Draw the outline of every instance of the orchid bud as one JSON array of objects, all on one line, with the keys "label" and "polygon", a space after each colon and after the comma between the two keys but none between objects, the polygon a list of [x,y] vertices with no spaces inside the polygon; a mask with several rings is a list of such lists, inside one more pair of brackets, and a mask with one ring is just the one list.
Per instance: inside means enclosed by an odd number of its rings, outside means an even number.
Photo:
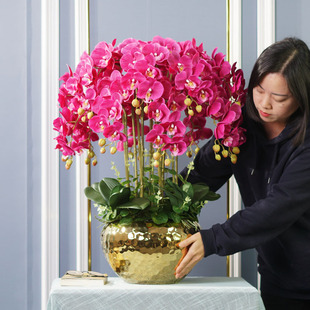
[{"label": "orchid bud", "polygon": [[168,158],[166,158],[165,161],[165,165],[166,167],[170,166],[171,162],[172,161]]},{"label": "orchid bud", "polygon": [[199,114],[202,110],[202,106],[201,105],[197,105],[196,108],[196,110]]},{"label": "orchid bud", "polygon": [[222,152],[222,156],[225,158],[227,158],[229,154],[230,153],[226,150],[223,150]]},{"label": "orchid bud", "polygon": [[103,146],[100,150],[100,153],[103,154],[106,152],[106,148],[104,147]]},{"label": "orchid bud", "polygon": [[153,155],[153,159],[155,160],[159,160],[161,156],[160,152],[156,151],[158,152],[155,152]]},{"label": "orchid bud", "polygon": [[97,159],[95,159],[92,161],[92,165],[95,166],[97,165]]},{"label": "orchid bud", "polygon": [[88,156],[85,160],[85,164],[88,165],[90,164],[90,158]]},{"label": "orchid bud", "polygon": [[154,167],[158,168],[159,166],[159,161],[155,160],[153,166],[154,164]]},{"label": "orchid bud", "polygon": [[186,106],[190,106],[192,104],[192,100],[190,98],[186,98],[184,101],[184,102]]},{"label": "orchid bud", "polygon": [[188,112],[189,115],[192,116],[194,115],[194,111],[191,109],[189,109]]},{"label": "orchid bud", "polygon": [[239,154],[240,153],[240,149],[238,147],[234,147],[233,146],[232,151],[234,154]]},{"label": "orchid bud", "polygon": [[65,166],[67,170],[70,168],[73,162],[71,158],[70,158],[66,160],[66,162]]},{"label": "orchid bud", "polygon": [[112,148],[111,146],[110,152],[111,154],[115,154],[117,150],[115,146],[113,146]]},{"label": "orchid bud", "polygon": [[90,119],[94,116],[94,113],[91,111],[87,113],[87,118]]},{"label": "orchid bud", "polygon": [[83,108],[80,107],[78,110],[78,115],[81,115],[85,113],[83,112],[85,112]]},{"label": "orchid bud", "polygon": [[136,108],[140,107],[140,103],[138,99],[136,98],[132,100],[132,106]]},{"label": "orchid bud", "polygon": [[233,154],[231,156],[231,161],[234,165],[237,161],[237,155]]},{"label": "orchid bud", "polygon": [[216,160],[219,161],[221,160],[221,156],[218,154],[216,154],[215,157]]},{"label": "orchid bud", "polygon": [[106,140],[104,138],[100,138],[102,139],[99,139],[98,144],[101,148],[102,147],[106,144]]},{"label": "orchid bud", "polygon": [[217,153],[220,151],[220,145],[216,144],[214,146],[213,144],[213,148],[212,146],[214,152]]},{"label": "orchid bud", "polygon": [[96,154],[92,151],[89,151],[88,156],[89,158],[93,158],[95,155]]}]

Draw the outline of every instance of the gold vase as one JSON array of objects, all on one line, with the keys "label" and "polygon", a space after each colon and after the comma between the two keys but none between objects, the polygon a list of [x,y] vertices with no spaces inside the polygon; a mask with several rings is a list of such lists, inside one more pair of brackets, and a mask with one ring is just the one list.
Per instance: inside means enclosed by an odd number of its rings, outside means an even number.
[{"label": "gold vase", "polygon": [[139,224],[134,224],[131,226],[124,226],[117,224],[110,224],[102,230],[101,237],[101,242],[104,254],[113,270],[122,278],[127,282],[138,284],[171,284],[177,282],[174,274],[176,266],[182,256],[182,252],[177,245],[180,241],[186,239],[188,235],[183,225],[179,224],[167,226],[167,227],[150,224],[143,225]]}]

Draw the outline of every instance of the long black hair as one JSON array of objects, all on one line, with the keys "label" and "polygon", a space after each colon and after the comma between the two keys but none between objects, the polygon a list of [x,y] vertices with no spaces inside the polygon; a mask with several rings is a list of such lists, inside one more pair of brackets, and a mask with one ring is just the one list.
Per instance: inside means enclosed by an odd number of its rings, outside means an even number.
[{"label": "long black hair", "polygon": [[248,92],[246,106],[246,110],[249,117],[258,122],[262,122],[262,121],[254,104],[253,97],[253,88],[260,84],[264,77],[270,73],[279,73],[283,75],[287,83],[289,89],[299,106],[297,111],[292,115],[288,122],[295,120],[294,132],[296,132],[296,136],[294,141],[295,145],[299,145],[303,143],[309,119],[310,107],[310,51],[307,45],[301,40],[297,38],[287,38],[271,45],[262,52],[255,64],[252,71],[248,87]]}]

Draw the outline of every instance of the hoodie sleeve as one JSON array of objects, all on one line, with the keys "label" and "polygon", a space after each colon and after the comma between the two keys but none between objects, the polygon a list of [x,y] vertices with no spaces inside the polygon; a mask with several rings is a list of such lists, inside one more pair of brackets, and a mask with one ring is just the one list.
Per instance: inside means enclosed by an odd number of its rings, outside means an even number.
[{"label": "hoodie sleeve", "polygon": [[[222,256],[233,254],[242,250],[256,247],[280,235],[289,229],[309,232],[310,228],[310,149],[305,148],[292,158],[283,169],[281,176],[276,183],[273,184],[270,191],[265,198],[257,201],[252,205],[236,213],[224,223],[213,225],[211,229],[201,231],[201,234],[205,250],[205,257],[215,253]],[[298,242],[293,232],[294,240],[291,242]],[[294,228],[291,227],[298,222]]]}]

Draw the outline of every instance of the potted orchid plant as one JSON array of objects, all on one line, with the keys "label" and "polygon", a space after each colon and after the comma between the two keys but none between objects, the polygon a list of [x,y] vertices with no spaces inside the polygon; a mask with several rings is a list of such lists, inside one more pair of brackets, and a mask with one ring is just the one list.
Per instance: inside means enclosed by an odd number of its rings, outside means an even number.
[{"label": "potted orchid plant", "polygon": [[[182,42],[157,36],[147,42],[128,38],[117,46],[115,40],[110,44],[101,41],[89,55],[84,51],[74,73],[71,69],[61,77],[62,82],[59,92],[60,117],[54,120],[54,129],[58,132],[56,148],[61,151],[67,170],[72,164],[74,155],[87,151],[86,164],[96,165],[98,160],[93,143],[98,142],[102,155],[109,148],[111,154],[124,151],[125,174],[123,178],[104,178],[85,189],[85,195],[96,203],[99,217],[105,223],[115,222],[127,225],[133,222],[152,222],[159,225],[171,222],[178,223],[184,221],[195,222],[205,201],[218,199],[219,195],[211,192],[206,184],[189,184],[187,177],[178,175],[178,157],[185,153],[189,158],[198,151],[198,142],[215,136],[214,152],[217,160],[227,156],[233,163],[237,161],[238,148],[245,140],[241,110],[245,97],[243,72],[227,62],[224,55],[215,49],[210,57],[205,51],[202,45],[197,45],[195,40]],[[213,132],[207,125],[207,119],[213,120],[215,128]],[[192,169],[191,162],[188,172]]]}]

